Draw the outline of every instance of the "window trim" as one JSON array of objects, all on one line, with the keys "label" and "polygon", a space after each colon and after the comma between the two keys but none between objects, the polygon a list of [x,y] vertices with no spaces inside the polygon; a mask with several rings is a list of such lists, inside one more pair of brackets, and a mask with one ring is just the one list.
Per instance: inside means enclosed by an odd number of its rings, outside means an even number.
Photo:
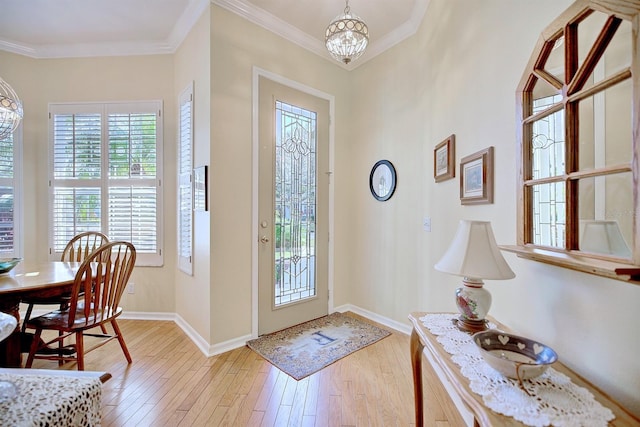
[{"label": "window trim", "polygon": [[[49,103],[48,108],[49,115],[48,134],[48,187],[48,225],[49,259],[55,261],[60,259],[61,253],[54,249],[53,201],[54,179],[53,147],[54,143],[54,114],[100,113],[102,122],[101,139],[103,147],[108,146],[108,115],[115,112],[140,113],[156,111],[156,175],[154,179],[157,191],[156,206],[156,237],[157,251],[153,253],[146,253],[138,252],[136,266],[145,266],[160,267],[164,265],[163,245],[164,227],[163,214],[164,210],[163,195],[163,147],[164,143],[163,132],[164,128],[163,119],[163,100],[149,100],[147,101],[137,101],[79,102]],[[98,185],[102,189],[117,185],[118,180],[109,181],[108,174],[103,173],[99,183],[88,183],[88,187]],[[108,213],[106,209],[102,209],[102,231],[108,234]],[[108,170],[108,157],[102,156],[102,170]],[[106,200],[106,193],[103,193],[103,206]],[[102,151],[108,154],[108,149]]]},{"label": "window trim", "polygon": [[[578,0],[543,31],[533,52],[517,91],[517,116],[519,179],[517,198],[517,244],[513,246],[500,246],[504,250],[515,253],[520,257],[618,280],[640,283],[640,198],[638,192],[640,149],[640,62],[637,58],[640,41],[639,31],[640,7],[621,0],[613,0],[604,7],[596,0]],[[530,178],[531,162],[529,150],[525,149],[526,140],[532,121],[532,80],[540,76],[539,65],[544,62],[552,46],[551,42],[564,30],[567,37],[575,37],[576,22],[580,21],[590,9],[599,11],[631,22],[636,39],[632,41],[632,45],[636,50],[632,52],[632,62],[630,68],[611,77],[604,84],[612,84],[610,80],[630,78],[632,83],[632,159],[629,164],[610,166],[607,171],[598,170],[598,175],[623,171],[631,171],[633,176],[633,205],[635,213],[633,227],[633,240],[630,245],[632,256],[630,260],[625,260],[591,254],[575,250],[578,246],[576,230],[577,224],[567,224],[567,228],[574,227],[572,234],[567,240],[566,249],[544,247],[533,244],[531,216],[533,210],[532,199],[528,193],[531,182]],[[582,171],[576,172],[572,164],[576,159],[567,148],[568,155],[566,160],[568,171],[560,181],[576,182],[577,177],[587,176],[590,172]],[[568,191],[567,196],[568,210],[577,209],[576,200]],[[567,74],[575,76],[576,63],[569,61]],[[566,89],[571,94],[577,85],[572,85]],[[570,131],[569,120],[565,120],[565,129]],[[567,222],[571,221],[569,212],[567,212]],[[582,74],[578,79],[588,77]],[[549,109],[543,114],[550,114]]]}]

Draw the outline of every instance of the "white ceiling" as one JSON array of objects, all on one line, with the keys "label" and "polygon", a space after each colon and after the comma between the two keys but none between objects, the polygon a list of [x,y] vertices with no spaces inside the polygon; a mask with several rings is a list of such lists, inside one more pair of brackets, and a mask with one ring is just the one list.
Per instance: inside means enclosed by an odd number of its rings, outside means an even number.
[{"label": "white ceiling", "polygon": [[[331,20],[343,12],[345,0],[99,0],[0,0],[0,49],[36,58],[82,57],[173,53],[210,2],[216,4],[280,35],[303,47],[340,65],[327,54],[324,47],[324,31]],[[429,0],[350,0],[351,12],[359,16],[367,23],[370,33],[370,42],[366,53],[347,68],[354,68],[415,33],[426,11]]]}]

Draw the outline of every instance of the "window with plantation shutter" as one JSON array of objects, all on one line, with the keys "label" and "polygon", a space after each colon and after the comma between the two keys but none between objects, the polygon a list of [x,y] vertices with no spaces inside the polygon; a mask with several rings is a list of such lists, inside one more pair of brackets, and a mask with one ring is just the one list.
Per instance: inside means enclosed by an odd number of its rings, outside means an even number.
[{"label": "window with plantation shutter", "polygon": [[193,148],[193,82],[181,94],[179,98],[179,120],[178,139],[179,143],[178,168],[179,179],[178,194],[178,265],[180,270],[192,275],[192,259],[193,245],[192,241],[193,231],[193,218],[192,177],[193,162],[192,158]]},{"label": "window with plantation shutter", "polygon": [[132,242],[137,249],[137,265],[162,265],[161,202],[161,175],[160,171],[162,140],[161,102],[123,103],[50,104],[51,171],[50,190],[50,214],[51,222],[50,253],[52,259],[58,259],[67,242],[75,235],[84,231],[101,231],[109,236],[110,240],[122,240]]},{"label": "window with plantation shutter", "polygon": [[20,183],[18,170],[20,154],[19,145],[13,144],[20,130],[4,139],[0,140],[0,257],[22,257],[19,236],[21,236],[21,222],[19,213],[20,199],[21,192],[19,187]]}]

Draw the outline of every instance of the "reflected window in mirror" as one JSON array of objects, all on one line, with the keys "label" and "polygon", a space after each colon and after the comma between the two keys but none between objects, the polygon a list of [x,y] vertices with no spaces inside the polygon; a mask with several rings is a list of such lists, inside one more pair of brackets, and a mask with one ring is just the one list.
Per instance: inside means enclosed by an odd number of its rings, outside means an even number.
[{"label": "reflected window in mirror", "polygon": [[636,234],[639,227],[637,190],[640,111],[638,65],[638,27],[640,6],[621,1],[578,0],[545,29],[533,52],[518,89],[519,143],[520,176],[518,191],[518,246],[502,248],[516,252],[522,257],[623,280],[640,281],[640,256]]}]

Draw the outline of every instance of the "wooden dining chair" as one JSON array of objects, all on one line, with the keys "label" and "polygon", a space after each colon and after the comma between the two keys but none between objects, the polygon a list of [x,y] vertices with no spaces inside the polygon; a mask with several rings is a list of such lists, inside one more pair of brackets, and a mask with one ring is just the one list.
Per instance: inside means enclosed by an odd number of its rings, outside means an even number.
[{"label": "wooden dining chair", "polygon": [[[96,231],[86,231],[76,235],[68,242],[63,251],[61,257],[61,261],[74,262],[81,262],[102,245],[109,242],[109,238],[103,233]],[[22,324],[22,332],[26,332],[26,326],[30,318],[35,305],[59,305],[61,309],[69,302],[69,295],[64,295],[49,298],[39,297],[32,297],[24,298],[21,302],[27,304],[27,309]],[[102,332],[106,333],[105,328]]]},{"label": "wooden dining chair", "polygon": [[[25,368],[31,368],[34,359],[77,361],[77,370],[84,370],[84,355],[114,339],[117,339],[128,362],[132,361],[116,319],[123,313],[119,303],[135,264],[136,254],[135,248],[131,243],[118,241],[104,244],[84,260],[76,274],[68,307],[28,320],[27,328],[36,329]],[[63,342],[66,337],[75,337],[74,343],[70,345],[74,351],[54,354],[39,354],[39,350],[47,348],[52,344]],[[114,334],[90,334],[89,330],[108,323],[112,325]],[[45,343],[41,338],[44,330],[58,330],[58,336]],[[98,337],[99,341],[87,349],[84,345],[84,336]]]}]

